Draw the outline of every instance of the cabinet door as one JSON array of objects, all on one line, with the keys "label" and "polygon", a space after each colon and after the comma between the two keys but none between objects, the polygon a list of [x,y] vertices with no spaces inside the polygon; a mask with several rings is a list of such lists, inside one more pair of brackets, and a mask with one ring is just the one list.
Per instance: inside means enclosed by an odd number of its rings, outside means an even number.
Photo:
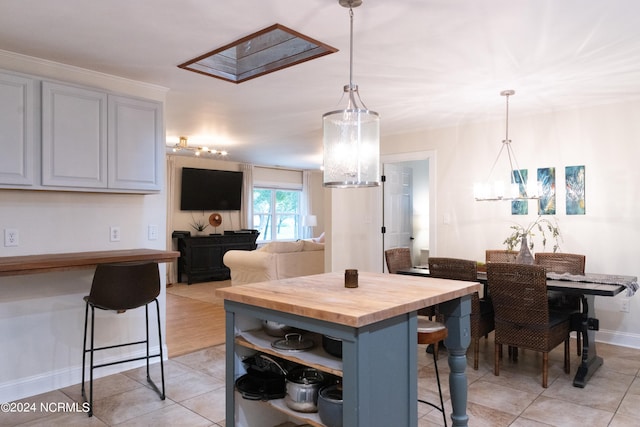
[{"label": "cabinet door", "polygon": [[109,169],[108,180],[110,188],[132,190],[161,190],[162,162],[164,146],[162,135],[163,126],[162,119],[162,107],[160,103],[119,96],[109,96]]},{"label": "cabinet door", "polygon": [[28,78],[10,74],[0,73],[0,153],[0,184],[19,185],[33,185],[34,177],[34,81]]},{"label": "cabinet door", "polygon": [[107,182],[107,95],[102,92],[50,82],[42,82],[42,185],[50,186],[106,188]]}]

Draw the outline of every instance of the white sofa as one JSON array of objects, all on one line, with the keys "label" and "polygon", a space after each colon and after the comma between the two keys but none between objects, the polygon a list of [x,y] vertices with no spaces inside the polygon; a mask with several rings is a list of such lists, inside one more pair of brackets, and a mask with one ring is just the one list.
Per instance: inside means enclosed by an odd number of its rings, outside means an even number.
[{"label": "white sofa", "polygon": [[223,260],[224,264],[230,269],[232,286],[265,281],[324,273],[324,243],[318,243],[311,240],[300,240],[295,242],[272,242],[254,251],[232,250],[225,253]]}]

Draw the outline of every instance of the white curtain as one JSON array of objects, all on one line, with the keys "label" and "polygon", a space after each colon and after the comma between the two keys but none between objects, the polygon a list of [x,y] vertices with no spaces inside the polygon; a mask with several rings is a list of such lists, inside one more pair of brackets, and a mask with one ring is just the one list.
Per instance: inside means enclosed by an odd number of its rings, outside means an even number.
[{"label": "white curtain", "polygon": [[243,173],[243,197],[240,215],[240,229],[253,229],[253,170],[254,166],[251,164],[240,164],[240,169]]},{"label": "white curtain", "polygon": [[[177,247],[174,247],[174,240],[172,237],[173,217],[174,207],[174,196],[176,192],[176,184],[175,180],[176,170],[175,161],[173,156],[166,156],[166,168],[167,174],[166,178],[167,200],[167,229],[166,231],[167,247],[173,250],[177,250]],[[166,264],[167,284],[179,283],[179,279],[177,276],[177,260]]]},{"label": "white curtain", "polygon": [[[309,171],[303,171],[302,176],[302,189],[301,212],[301,218],[305,219],[305,216],[313,215],[311,203],[311,186],[310,182],[311,172]],[[303,225],[303,231],[302,236],[306,238],[309,237],[314,237],[310,234],[312,234],[311,228]]]}]

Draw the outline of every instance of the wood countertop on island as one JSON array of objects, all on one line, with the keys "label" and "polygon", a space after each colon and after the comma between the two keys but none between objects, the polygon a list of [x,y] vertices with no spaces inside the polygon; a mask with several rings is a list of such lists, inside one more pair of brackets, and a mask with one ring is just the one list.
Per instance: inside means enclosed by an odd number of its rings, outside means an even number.
[{"label": "wood countertop on island", "polygon": [[345,288],[344,283],[344,273],[333,272],[321,274],[221,288],[216,291],[217,296],[227,300],[354,327],[360,327],[480,291],[481,283],[380,273],[359,272],[358,288]]}]

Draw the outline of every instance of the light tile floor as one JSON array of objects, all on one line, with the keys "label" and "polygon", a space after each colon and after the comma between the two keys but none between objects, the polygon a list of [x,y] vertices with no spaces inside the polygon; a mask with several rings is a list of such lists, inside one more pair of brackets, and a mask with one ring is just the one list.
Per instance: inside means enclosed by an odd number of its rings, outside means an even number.
[{"label": "light tile floor", "polygon": [[[579,360],[572,341],[572,375],[565,375],[562,369],[562,345],[553,351],[550,357],[549,386],[546,390],[541,387],[541,358],[539,353],[521,350],[517,364],[503,359],[499,376],[493,376],[493,342],[490,335],[488,340],[481,340],[480,370],[475,371],[469,366],[467,370],[469,386],[468,405],[469,425],[495,427],[505,426],[526,427],[542,426],[583,427],[614,426],[640,426],[640,350],[598,343],[598,352],[604,359],[604,364],[583,389],[573,387],[571,381]],[[163,402],[146,385],[144,368],[134,370],[98,379],[94,383],[94,417],[88,418],[85,413],[67,412],[49,413],[39,412],[16,414],[0,413],[0,426],[224,426],[224,346],[215,346],[171,359],[165,363],[167,399]],[[424,346],[419,346],[419,398],[435,401],[437,391],[431,356],[424,353]],[[69,387],[24,399],[20,402],[39,405],[40,402],[80,402],[80,385]],[[419,427],[443,425],[441,414],[427,405],[419,404]],[[448,395],[448,371],[446,352],[442,352],[439,365],[444,392]],[[152,377],[157,378],[159,367],[154,364]],[[450,402],[444,402],[450,412]]]}]

